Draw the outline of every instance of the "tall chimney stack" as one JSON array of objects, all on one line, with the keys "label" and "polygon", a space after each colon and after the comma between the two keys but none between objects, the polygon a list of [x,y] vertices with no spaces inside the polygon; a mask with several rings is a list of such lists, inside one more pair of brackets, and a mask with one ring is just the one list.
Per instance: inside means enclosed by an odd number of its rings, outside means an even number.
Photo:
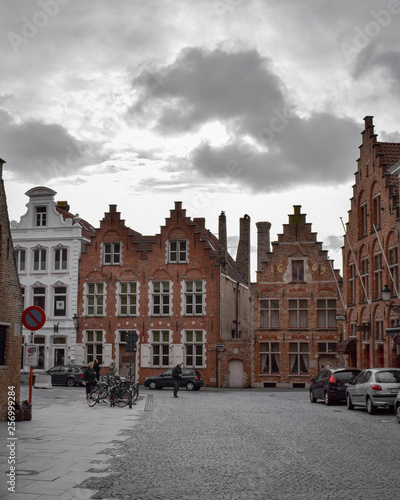
[{"label": "tall chimney stack", "polygon": [[240,233],[236,261],[237,266],[246,283],[249,284],[250,282],[250,215],[245,214],[243,218],[240,218]]},{"label": "tall chimney stack", "polygon": [[270,250],[270,233],[271,223],[265,221],[256,223],[257,229],[257,271],[260,272],[262,268],[262,263],[267,261],[267,255]]},{"label": "tall chimney stack", "polygon": [[219,217],[219,238],[218,253],[218,257],[223,267],[227,260],[227,233],[226,216],[224,211],[222,211]]}]

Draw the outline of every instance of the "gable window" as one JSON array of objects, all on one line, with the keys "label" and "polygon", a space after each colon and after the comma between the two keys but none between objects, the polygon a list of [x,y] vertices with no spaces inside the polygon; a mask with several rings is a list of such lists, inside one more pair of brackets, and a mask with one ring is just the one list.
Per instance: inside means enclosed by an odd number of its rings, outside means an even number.
[{"label": "gable window", "polygon": [[275,299],[270,299],[264,300],[264,299],[260,301],[261,321],[261,328],[279,328],[279,300]]},{"label": "gable window", "polygon": [[307,328],[308,324],[308,299],[289,299],[289,328]]},{"label": "gable window", "polygon": [[336,328],[336,322],[335,318],[336,312],[336,299],[317,299],[317,328]]},{"label": "gable window", "polygon": [[42,226],[46,226],[47,224],[47,210],[46,206],[37,206],[36,209],[36,215],[35,224],[37,227]]},{"label": "gable window", "polygon": [[289,353],[290,369],[290,373],[295,375],[308,374],[308,357],[309,359],[308,350],[308,344],[300,342],[289,342]]},{"label": "gable window", "polygon": [[15,251],[15,257],[17,269],[18,272],[22,272],[26,271],[26,250],[24,249],[18,249],[16,250]]},{"label": "gable window", "polygon": [[95,362],[93,361],[98,358],[99,364],[102,364],[103,358],[103,330],[87,330],[86,333],[86,363]]},{"label": "gable window", "polygon": [[34,287],[33,290],[33,305],[41,307],[45,312],[45,303],[46,291],[45,287]]},{"label": "gable window", "polygon": [[187,263],[187,240],[172,240],[168,242],[168,261],[171,263]]},{"label": "gable window", "polygon": [[124,316],[137,316],[137,282],[128,282],[124,283],[120,282],[119,303],[119,315]]},{"label": "gable window", "polygon": [[203,315],[203,281],[184,281],[185,291],[185,315]]},{"label": "gable window", "polygon": [[66,298],[67,288],[65,287],[55,287],[54,290],[54,316],[66,316]]},{"label": "gable window", "polygon": [[185,366],[190,367],[203,367],[203,354],[205,345],[204,342],[204,334],[203,330],[185,330]]},{"label": "gable window", "polygon": [[119,265],[121,262],[121,245],[118,241],[118,243],[104,243],[103,246],[104,255],[103,256],[103,264],[106,265]]},{"label": "gable window", "polygon": [[304,261],[302,260],[292,260],[292,281],[304,281]]},{"label": "gable window", "polygon": [[151,332],[152,338],[152,362],[153,366],[169,366],[169,362],[170,334],[169,330],[154,330]]},{"label": "gable window", "polygon": [[45,271],[46,269],[46,258],[47,250],[43,248],[39,248],[41,249],[37,249],[33,250],[33,270],[36,271]]},{"label": "gable window", "polygon": [[54,267],[55,271],[62,271],[67,270],[67,258],[68,252],[67,248],[58,248],[54,250]]},{"label": "gable window", "polygon": [[170,281],[165,281],[161,282],[151,282],[152,290],[152,314],[159,316],[165,316],[170,314]]},{"label": "gable window", "polygon": [[279,374],[279,342],[262,342],[260,345],[261,362],[262,372],[268,374]]},{"label": "gable window", "polygon": [[102,316],[104,313],[104,283],[87,283],[87,316]]}]

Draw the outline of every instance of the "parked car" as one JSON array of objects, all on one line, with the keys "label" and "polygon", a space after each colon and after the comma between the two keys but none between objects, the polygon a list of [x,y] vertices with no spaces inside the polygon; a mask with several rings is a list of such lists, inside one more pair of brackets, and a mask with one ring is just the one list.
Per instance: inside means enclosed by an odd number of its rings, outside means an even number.
[{"label": "parked car", "polygon": [[66,385],[72,387],[78,384],[83,385],[83,374],[85,369],[80,366],[76,365],[59,365],[53,367],[48,370],[34,373],[34,377],[39,374],[44,374],[51,375],[51,379],[52,385]]},{"label": "parked car", "polygon": [[[190,391],[195,390],[199,390],[203,386],[204,382],[199,371],[192,369],[186,368],[182,368],[182,376],[180,384],[180,387],[186,387],[186,389]],[[148,377],[145,379],[144,386],[154,390],[155,389],[162,389],[165,387],[173,387],[172,369],[168,369],[158,375]]]},{"label": "parked car", "polygon": [[398,422],[400,425],[400,392],[398,392],[395,402],[395,411]]},{"label": "parked car", "polygon": [[361,371],[361,370],[354,368],[323,368],[316,378],[311,379],[312,383],[309,390],[310,401],[314,403],[319,399],[324,400],[326,405],[346,401],[346,389],[349,381],[354,379]]},{"label": "parked car", "polygon": [[376,368],[374,369],[367,369],[361,372],[348,386],[346,392],[347,408],[352,411],[355,406],[366,407],[369,414],[374,414],[377,408],[394,408],[396,397],[400,389],[400,369],[396,368]]}]

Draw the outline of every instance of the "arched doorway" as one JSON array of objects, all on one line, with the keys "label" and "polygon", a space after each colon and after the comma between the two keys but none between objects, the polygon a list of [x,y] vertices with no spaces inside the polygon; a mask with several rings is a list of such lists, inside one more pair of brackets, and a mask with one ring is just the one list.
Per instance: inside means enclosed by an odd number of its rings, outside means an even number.
[{"label": "arched doorway", "polygon": [[243,362],[240,360],[231,360],[229,363],[229,387],[236,388],[243,387]]}]

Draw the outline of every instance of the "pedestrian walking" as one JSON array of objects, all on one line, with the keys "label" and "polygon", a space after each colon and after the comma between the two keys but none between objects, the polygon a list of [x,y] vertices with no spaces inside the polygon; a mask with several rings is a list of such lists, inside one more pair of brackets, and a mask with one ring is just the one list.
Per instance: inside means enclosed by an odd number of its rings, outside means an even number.
[{"label": "pedestrian walking", "polygon": [[100,372],[100,365],[98,359],[95,359],[94,363],[93,364],[93,368],[96,374],[96,378],[99,382]]},{"label": "pedestrian walking", "polygon": [[180,361],[173,369],[172,371],[172,375],[174,387],[174,398],[178,398],[177,394],[179,390],[182,377],[182,372],[181,368],[182,364]]},{"label": "pedestrian walking", "polygon": [[114,360],[112,359],[111,359],[109,367],[109,374],[113,376],[116,374],[117,370],[116,364]]},{"label": "pedestrian walking", "polygon": [[90,362],[83,375],[83,379],[86,383],[86,399],[88,399],[89,395],[96,386],[96,373],[93,368],[94,363]]}]

